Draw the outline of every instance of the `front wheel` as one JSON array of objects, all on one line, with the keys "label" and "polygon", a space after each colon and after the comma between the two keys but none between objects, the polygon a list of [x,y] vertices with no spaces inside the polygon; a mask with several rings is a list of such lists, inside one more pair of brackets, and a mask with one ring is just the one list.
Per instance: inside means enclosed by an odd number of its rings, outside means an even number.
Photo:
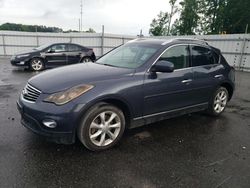
[{"label": "front wheel", "polygon": [[104,150],[110,148],[116,144],[121,138],[125,129],[125,118],[123,112],[118,108],[112,105],[104,103],[101,103],[96,105],[92,108],[85,114],[83,119],[77,131],[78,137],[81,142],[89,149],[93,151],[99,151]]},{"label": "front wheel", "polygon": [[33,58],[30,62],[30,69],[33,71],[40,71],[44,69],[44,63],[42,59],[38,58]]},{"label": "front wheel", "polygon": [[221,114],[225,110],[229,97],[228,90],[224,87],[219,87],[216,91],[212,99],[210,100],[209,105],[208,112],[210,115],[217,116]]}]

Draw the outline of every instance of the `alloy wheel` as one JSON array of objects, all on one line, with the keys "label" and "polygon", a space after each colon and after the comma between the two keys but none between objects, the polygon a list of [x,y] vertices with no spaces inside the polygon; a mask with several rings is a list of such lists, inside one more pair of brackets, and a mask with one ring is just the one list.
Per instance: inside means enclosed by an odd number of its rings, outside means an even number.
[{"label": "alloy wheel", "polygon": [[82,62],[85,63],[91,62],[93,61],[89,58],[87,57],[85,58],[84,58]]},{"label": "alloy wheel", "polygon": [[38,71],[42,69],[43,67],[43,63],[40,59],[36,59],[32,61],[31,64],[33,70]]},{"label": "alloy wheel", "polygon": [[216,113],[220,113],[225,109],[228,99],[228,95],[226,91],[224,90],[222,90],[218,92],[214,100],[214,110]]},{"label": "alloy wheel", "polygon": [[89,132],[89,136],[90,140],[94,145],[99,146],[106,146],[110,144],[115,141],[119,134],[121,130],[121,120],[119,116],[115,112],[111,111],[104,111],[97,115],[91,123],[90,125]]}]

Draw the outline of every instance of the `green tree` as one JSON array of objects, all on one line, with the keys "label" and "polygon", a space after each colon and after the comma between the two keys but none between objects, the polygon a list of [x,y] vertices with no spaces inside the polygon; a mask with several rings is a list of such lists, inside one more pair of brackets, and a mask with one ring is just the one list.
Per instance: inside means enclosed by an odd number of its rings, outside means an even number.
[{"label": "green tree", "polygon": [[176,19],[174,23],[172,24],[171,31],[170,30],[171,35],[176,36],[180,35],[180,33],[179,29],[180,23],[179,19]]},{"label": "green tree", "polygon": [[[170,13],[165,13],[161,12],[158,16],[158,18],[152,21],[150,30],[150,34],[155,35],[183,35],[206,34],[218,34],[226,32],[227,34],[240,33],[244,33],[247,25],[250,31],[250,13],[249,15],[250,0],[181,0],[179,9],[175,4],[177,2],[174,0],[170,0],[169,2],[172,8]],[[178,10],[180,13],[180,17],[171,24],[173,16]]]},{"label": "green tree", "polygon": [[60,28],[56,27],[50,27],[34,25],[27,25],[11,23],[7,23],[0,25],[0,30],[4,30],[17,31],[36,32],[61,32],[64,31]]},{"label": "green tree", "polygon": [[150,23],[150,27],[149,34],[155,36],[162,36],[166,35],[168,23],[169,21],[169,14],[167,12],[165,13],[161,11],[157,17],[156,19],[153,19],[151,25]]},{"label": "green tree", "polygon": [[84,32],[88,33],[96,33],[94,29],[92,28],[90,28],[86,31]]},{"label": "green tree", "polygon": [[226,33],[230,34],[235,33],[244,33],[247,25],[247,23],[250,28],[250,16],[249,12],[250,2],[249,0],[227,0],[227,4],[225,8],[225,17],[223,26],[223,30],[227,32]]},{"label": "green tree", "polygon": [[203,30],[205,34],[218,34],[224,32],[229,33],[227,34],[238,33],[244,33],[247,23],[250,27],[250,15],[248,9],[249,6],[250,8],[250,1],[242,0],[201,0],[202,5],[201,9],[203,13],[200,21],[202,29]]},{"label": "green tree", "polygon": [[157,18],[154,18],[151,23],[150,26],[149,34],[155,36],[160,36],[171,35],[172,27],[172,22],[174,15],[178,12],[178,8],[176,5],[177,0],[169,0],[169,2],[171,9],[169,13],[167,12],[162,12],[162,11],[158,14]]},{"label": "green tree", "polygon": [[227,4],[227,0],[200,0],[200,9],[199,7],[200,12],[198,12],[202,15],[200,18],[199,23],[201,31],[204,34],[217,34],[222,32],[223,30],[223,24],[225,17],[225,8]]},{"label": "green tree", "polygon": [[179,31],[180,35],[193,35],[195,34],[198,27],[198,25],[200,17],[198,14],[199,6],[199,1],[195,0],[184,0],[180,2],[181,8],[181,12],[178,25],[177,27]]}]

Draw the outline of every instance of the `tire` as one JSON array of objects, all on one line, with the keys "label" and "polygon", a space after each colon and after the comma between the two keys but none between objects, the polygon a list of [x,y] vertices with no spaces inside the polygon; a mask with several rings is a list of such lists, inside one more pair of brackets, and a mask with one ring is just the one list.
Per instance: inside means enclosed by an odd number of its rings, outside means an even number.
[{"label": "tire", "polygon": [[80,62],[82,63],[86,63],[93,62],[91,58],[89,57],[83,57]]},{"label": "tire", "polygon": [[42,59],[38,58],[33,58],[30,62],[30,70],[35,71],[42,71],[44,68],[44,61]]},{"label": "tire", "polygon": [[210,101],[209,100],[208,114],[214,116],[218,116],[223,113],[226,107],[227,103],[229,99],[229,95],[228,90],[224,87],[219,87],[214,94]]},{"label": "tire", "polygon": [[77,134],[79,139],[84,146],[90,150],[95,151],[100,151],[108,149],[112,147],[118,143],[122,136],[124,132],[125,128],[125,118],[123,112],[118,108],[112,105],[105,103],[99,103],[94,106],[89,110],[85,114],[77,130]]}]

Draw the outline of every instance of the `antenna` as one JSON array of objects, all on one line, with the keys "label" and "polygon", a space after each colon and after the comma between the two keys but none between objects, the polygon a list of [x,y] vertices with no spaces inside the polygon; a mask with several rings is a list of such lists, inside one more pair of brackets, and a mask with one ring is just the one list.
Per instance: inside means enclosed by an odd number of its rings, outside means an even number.
[{"label": "antenna", "polygon": [[80,9],[80,17],[81,15],[80,20],[80,31],[82,31],[82,28],[83,24],[82,26],[83,16],[82,18],[83,12],[83,1],[81,0]]}]

